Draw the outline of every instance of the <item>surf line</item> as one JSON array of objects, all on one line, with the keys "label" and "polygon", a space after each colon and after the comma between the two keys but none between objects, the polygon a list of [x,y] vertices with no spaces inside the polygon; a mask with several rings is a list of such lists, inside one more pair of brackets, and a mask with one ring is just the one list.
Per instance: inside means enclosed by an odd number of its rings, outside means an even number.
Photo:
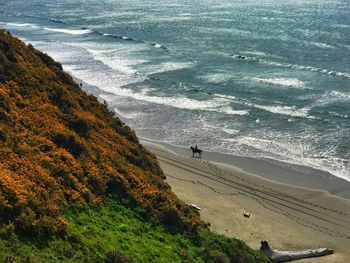
[{"label": "surf line", "polygon": [[271,61],[258,58],[254,57],[250,57],[241,55],[230,55],[232,58],[237,59],[243,61],[251,62],[265,65],[279,67],[286,68],[290,68],[307,71],[316,72],[326,75],[339,76],[337,77],[348,78],[350,79],[350,73],[345,72],[341,72],[324,69],[311,66],[307,66],[294,64],[290,64]]}]

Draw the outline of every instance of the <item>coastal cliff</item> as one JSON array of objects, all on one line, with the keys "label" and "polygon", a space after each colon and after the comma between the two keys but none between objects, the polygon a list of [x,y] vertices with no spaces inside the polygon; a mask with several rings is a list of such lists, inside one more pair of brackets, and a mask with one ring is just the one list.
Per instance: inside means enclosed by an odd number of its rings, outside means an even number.
[{"label": "coastal cliff", "polygon": [[[93,96],[85,93],[69,74],[64,72],[61,65],[45,54],[24,43],[5,31],[0,31],[0,38],[0,234],[0,254],[4,254],[3,260],[28,260],[40,258],[40,247],[52,248],[52,237],[65,248],[53,252],[48,261],[65,260],[76,262],[93,258],[102,259],[106,251],[113,250],[119,251],[108,254],[109,258],[122,258],[121,261],[103,261],[107,262],[126,262],[133,259],[139,261],[147,257],[132,254],[133,247],[124,248],[131,259],[123,258],[120,246],[109,248],[92,248],[88,251],[81,251],[90,247],[88,241],[98,237],[99,227],[111,228],[112,233],[115,224],[119,233],[125,233],[134,227],[127,219],[134,218],[142,228],[157,229],[162,243],[166,243],[167,237],[171,238],[173,230],[189,242],[181,251],[172,250],[179,258],[197,261],[213,261],[219,257],[235,262],[260,262],[266,258],[246,247],[241,241],[215,236],[207,230],[198,213],[179,200],[165,181],[165,177],[154,155],[140,144],[134,132],[111,112]],[[91,218],[109,218],[96,224],[94,232],[86,241],[86,224],[92,224]],[[210,255],[209,240],[221,240],[215,249],[216,253]],[[3,248],[13,242],[18,246],[8,250]],[[189,253],[190,247],[199,248],[198,252]],[[244,261],[233,261],[233,257],[242,258]],[[117,220],[118,211],[125,216]],[[32,252],[25,252],[28,246],[32,248]],[[228,254],[231,250],[236,252],[234,256]],[[87,215],[83,220],[81,214]],[[142,235],[134,231],[134,235]]]},{"label": "coastal cliff", "polygon": [[141,207],[147,215],[160,222],[169,225],[177,225],[185,228],[202,224],[197,214],[187,209],[184,203],[180,202],[164,181],[164,176],[154,156],[138,143],[138,140],[133,131],[110,112],[105,105],[101,105],[94,96],[85,94],[66,72],[62,72],[62,66],[51,58],[5,33],[1,33],[0,52],[0,83],[1,108],[0,112],[1,124],[1,185],[0,200],[5,200],[0,212],[7,216],[1,220],[3,225],[13,221],[16,230],[55,233],[66,230],[66,222],[60,215],[62,207],[71,203],[101,203],[108,193],[116,195],[134,205]]}]

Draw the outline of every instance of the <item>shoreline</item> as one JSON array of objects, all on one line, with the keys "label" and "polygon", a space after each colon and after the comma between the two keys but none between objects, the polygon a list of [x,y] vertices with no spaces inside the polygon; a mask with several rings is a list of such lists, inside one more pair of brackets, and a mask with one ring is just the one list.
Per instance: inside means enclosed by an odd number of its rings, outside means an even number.
[{"label": "shoreline", "polygon": [[[277,160],[265,158],[264,159],[260,158],[237,156],[230,154],[208,151],[204,150],[203,159],[213,162],[219,163],[235,167],[257,176],[274,182],[315,190],[323,191],[330,195],[334,195],[341,198],[350,199],[350,182],[344,179],[331,174],[331,173],[304,165],[298,165]],[[142,141],[161,145],[175,154],[182,156],[190,156],[190,150],[186,147],[155,140],[137,135],[141,142]],[[108,92],[101,91],[99,87],[91,85],[76,77],[70,72],[69,73],[77,83],[83,83],[83,90],[96,96],[102,104],[103,98],[99,96],[102,94],[108,94]],[[115,114],[123,121],[127,123],[127,120],[122,116],[117,113]],[[115,112],[113,108],[110,108],[111,111]]]},{"label": "shoreline", "polygon": [[[253,174],[266,180],[271,180],[278,183],[327,192],[327,194],[336,196],[341,198],[350,199],[350,182],[342,178],[325,171],[301,164],[299,165],[268,158],[261,158],[238,156],[226,153],[216,152],[204,149],[203,159],[214,162],[236,167]],[[182,156],[190,156],[190,152],[189,148],[140,136],[137,134],[140,141],[144,141],[161,145],[176,154]],[[83,83],[83,90],[97,97],[101,103],[105,100],[99,95],[104,94],[109,94],[109,92],[103,91],[98,87],[91,85],[76,77],[70,72],[69,73],[77,83]],[[127,119],[120,115],[114,111],[114,108],[109,107],[122,121],[128,123]]]},{"label": "shoreline", "polygon": [[[350,228],[350,182],[344,180],[322,171],[303,166],[298,167],[302,169],[298,172],[286,163],[229,155],[212,152],[204,152],[204,160],[193,159],[188,157],[192,154],[188,148],[169,144],[138,136],[142,144],[155,154],[173,192],[185,203],[194,204],[201,208],[200,214],[203,221],[210,223],[210,229],[217,233],[240,239],[254,249],[259,249],[261,240],[267,240],[273,249],[288,250],[300,250],[327,247],[334,249],[336,254],[320,258],[303,260],[303,262],[339,263],[346,263],[350,257]],[[86,85],[87,91],[92,93],[101,100],[99,89],[95,90],[90,85]],[[243,211],[247,211],[252,215],[248,220],[242,215]],[[124,117],[119,116],[123,122]]]},{"label": "shoreline", "polygon": [[[273,249],[287,250],[326,247],[334,248],[337,254],[314,260],[307,260],[303,262],[345,262],[350,256],[350,228],[350,182],[325,172],[304,166],[296,166],[281,162],[270,160],[236,156],[227,154],[205,151],[203,160],[189,158],[190,152],[188,148],[169,144],[139,137],[142,144],[155,154],[167,178],[167,182],[178,197],[186,203],[192,203],[201,207],[201,217],[206,221],[211,223],[211,229],[218,233],[233,237],[238,237],[254,248],[258,248],[261,240],[268,240]],[[251,214],[251,218],[247,219],[242,216],[242,211],[247,211]]]},{"label": "shoreline", "polygon": [[[200,212],[202,220],[209,223],[212,231],[228,236],[241,239],[251,247],[259,250],[261,240],[267,240],[273,249],[282,250],[298,250],[324,248],[331,248],[336,251],[333,255],[312,259],[303,260],[303,262],[313,262],[332,263],[337,262],[346,263],[350,257],[350,228],[350,200],[318,190],[277,182],[245,171],[237,167],[217,162],[195,159],[191,158],[188,154],[183,156],[161,144],[140,138],[140,142],[148,149],[155,154],[160,165],[173,192],[185,203],[193,204],[201,208]],[[247,219],[243,215],[243,211],[248,211],[251,216]]]},{"label": "shoreline", "polygon": [[[260,159],[252,157],[246,157],[209,151],[204,151],[202,159],[208,161],[223,165],[226,165],[243,171],[273,182],[303,188],[319,191],[323,191],[327,194],[336,196],[341,198],[350,199],[350,182],[344,179],[335,176],[327,172],[303,165],[297,165],[271,159]],[[190,150],[184,147],[175,145],[138,136],[142,144],[144,142],[163,146],[164,147],[171,152],[182,157],[189,157],[191,154]]]}]

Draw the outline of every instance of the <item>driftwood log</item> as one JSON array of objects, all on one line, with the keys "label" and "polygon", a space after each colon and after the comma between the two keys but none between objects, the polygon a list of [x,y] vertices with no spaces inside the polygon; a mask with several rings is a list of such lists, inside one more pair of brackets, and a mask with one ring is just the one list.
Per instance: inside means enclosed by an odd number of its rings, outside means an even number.
[{"label": "driftwood log", "polygon": [[296,260],[309,258],[314,257],[318,257],[327,255],[335,253],[333,249],[326,248],[314,249],[299,251],[284,251],[272,250],[269,245],[267,241],[261,241],[261,245],[260,249],[272,262],[276,263],[283,262],[287,262]]}]

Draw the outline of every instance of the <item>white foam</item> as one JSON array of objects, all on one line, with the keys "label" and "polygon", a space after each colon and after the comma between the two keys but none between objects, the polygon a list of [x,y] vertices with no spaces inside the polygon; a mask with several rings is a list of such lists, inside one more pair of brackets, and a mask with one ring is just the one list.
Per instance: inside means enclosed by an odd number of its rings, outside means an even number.
[{"label": "white foam", "polygon": [[241,53],[243,54],[257,56],[265,56],[268,55],[264,52],[258,51],[242,51]]},{"label": "white foam", "polygon": [[145,21],[149,23],[150,22],[173,22],[191,20],[192,18],[193,17],[183,16],[160,16],[159,15],[149,18],[148,17]]},{"label": "white foam", "polygon": [[136,65],[140,63],[143,63],[145,61],[138,61],[124,58],[115,54],[111,57],[111,52],[104,50],[100,50],[89,48],[87,48],[87,52],[88,50],[93,56],[95,60],[99,60],[100,61],[109,67],[116,70],[121,73],[125,74],[130,75],[136,74],[136,70],[131,67],[131,66]]},{"label": "white foam", "polygon": [[341,24],[337,24],[336,27],[341,28],[350,28],[350,25]]},{"label": "white foam", "polygon": [[[117,80],[119,78],[121,78],[121,82],[125,81],[125,76],[118,76],[113,75],[113,79],[110,78],[103,73],[99,74],[89,71],[85,69],[83,70],[71,65],[65,65],[64,69],[69,71],[78,78],[83,80],[87,83],[94,86],[98,86],[102,90],[112,93],[118,96],[130,98],[134,99],[142,103],[143,102],[156,104],[176,108],[191,110],[198,110],[216,112],[221,112],[221,107],[227,107],[228,102],[224,100],[215,98],[210,100],[206,100],[202,101],[188,98],[184,96],[171,97],[169,96],[152,96],[149,91],[153,91],[147,88],[137,91],[127,88],[123,88]],[[127,83],[129,83],[135,78],[126,78]],[[231,112],[230,114],[238,114],[235,112]]]},{"label": "white foam", "polygon": [[308,115],[310,108],[298,108],[294,106],[268,106],[262,105],[252,104],[253,107],[261,109],[271,113],[289,116],[294,117],[298,117],[314,119],[316,117],[310,116]]},{"label": "white foam", "polygon": [[[104,21],[111,21],[109,20],[115,21],[114,19],[121,17],[128,17],[140,15],[139,12],[137,12],[130,10],[124,11],[120,9],[118,11],[112,10],[105,10],[98,13],[98,18],[100,19],[105,18]],[[91,16],[84,16],[84,19],[91,20],[96,19],[96,14],[95,14]],[[103,28],[104,27],[107,25],[103,24]],[[113,19],[110,19],[111,18]]]},{"label": "white foam", "polygon": [[158,48],[162,48],[163,46],[160,44],[156,43],[155,42],[154,47]]},{"label": "white foam", "polygon": [[[114,46],[108,46],[102,45],[97,47],[93,44],[86,43],[84,44],[79,44],[73,43],[69,45],[76,47],[82,48],[90,54],[92,55],[93,59],[102,63],[111,69],[115,71],[114,76],[119,82],[114,84],[121,86],[127,84],[139,82],[147,79],[147,76],[138,73],[133,67],[141,64],[149,62],[142,59],[137,59],[130,57],[134,49],[127,48],[123,45]],[[96,74],[100,74],[97,71]]]},{"label": "white foam", "polygon": [[316,46],[320,48],[334,48],[334,46],[324,43],[320,42],[309,42],[310,44]]},{"label": "white foam", "polygon": [[331,113],[331,115],[343,118],[350,118],[350,116],[345,114],[341,114],[336,112],[331,111],[333,112],[329,112],[330,115]]},{"label": "white foam", "polygon": [[[200,101],[181,96],[175,97],[168,97],[152,96],[146,95],[143,93],[133,93],[127,92],[127,94],[122,94],[131,97],[137,100],[144,101],[156,104],[164,105],[177,108],[192,110],[196,110],[215,111],[219,110],[222,105],[223,104],[214,100],[204,101]],[[121,95],[120,91],[117,95]]]},{"label": "white foam", "polygon": [[343,92],[332,90],[330,93],[330,95],[334,97],[335,98],[336,98],[340,101],[350,101],[350,92]]},{"label": "white foam", "polygon": [[303,143],[297,140],[293,143],[287,140],[290,138],[286,134],[286,138],[285,142],[280,140],[281,134],[276,134],[274,139],[270,139],[268,135],[267,138],[259,138],[248,136],[242,136],[235,139],[239,144],[243,144],[260,150],[260,151],[272,153],[276,156],[290,157],[294,157],[294,159],[300,159],[304,157],[304,152],[309,151],[309,145]]},{"label": "white foam", "polygon": [[235,129],[223,128],[222,130],[226,133],[231,135],[235,135],[239,134],[240,131]]},{"label": "white foam", "polygon": [[[133,98],[137,100],[187,109],[195,109],[213,111],[218,110],[217,108],[227,104],[227,101],[218,101],[212,100],[211,102],[192,100],[185,98],[175,98],[156,96],[149,96],[145,89],[141,91],[136,91],[129,89],[121,88],[128,84],[141,82],[148,78],[147,74],[137,72],[132,66],[147,62],[147,61],[129,58],[129,53],[131,54],[134,49],[127,48],[125,45],[116,44],[112,46],[95,46],[89,43],[81,44],[72,44],[61,46],[57,49],[51,47],[48,53],[58,60],[64,61],[63,66],[65,70],[70,72],[76,77],[90,85],[99,87],[101,90],[115,94],[120,96]],[[179,64],[170,62],[166,64],[160,64],[155,70],[159,72],[192,66],[192,64]],[[87,57],[91,63],[84,65],[81,64],[80,57],[84,58],[88,53],[94,59]],[[146,69],[155,71],[151,66]],[[103,63],[106,66],[104,67],[97,62]],[[82,49],[86,52],[78,51]]]},{"label": "white foam", "polygon": [[167,96],[155,96],[149,95],[149,89],[147,88],[137,92],[130,89],[122,88],[113,88],[113,93],[119,96],[131,98],[139,101],[144,102],[167,106],[170,107],[183,109],[190,110],[197,110],[223,113],[231,115],[239,115],[243,116],[249,114],[249,111],[239,110],[234,110],[227,105],[228,102],[220,99],[215,98],[210,100],[206,100],[202,101],[188,98],[184,96],[171,97]]},{"label": "white foam", "polygon": [[228,28],[210,27],[197,27],[196,29],[197,31],[212,35],[213,34],[224,34],[239,35],[252,36],[252,32],[250,31],[242,30],[234,28]]},{"label": "white foam", "polygon": [[236,100],[236,97],[235,96],[227,95],[226,95],[215,93],[214,95],[219,98],[230,101]]},{"label": "white foam", "polygon": [[194,66],[195,64],[192,62],[166,62],[155,65],[149,66],[149,69],[152,71],[147,72],[147,74],[151,74],[162,73],[166,72],[173,71],[190,68]]},{"label": "white foam", "polygon": [[249,111],[247,110],[234,110],[230,107],[224,107],[220,109],[219,108],[219,112],[231,115],[236,115],[245,116],[249,115]]},{"label": "white foam", "polygon": [[134,119],[138,118],[142,115],[144,114],[142,113],[127,113],[123,112],[116,107],[114,107],[114,111],[120,116],[126,119]]},{"label": "white foam", "polygon": [[44,27],[43,29],[48,31],[61,33],[73,35],[82,35],[92,33],[93,31],[89,29],[64,29],[52,28]]},{"label": "white foam", "polygon": [[[291,68],[301,70],[322,73],[320,74],[331,75],[346,78],[350,78],[350,73],[348,72],[341,72],[324,69],[311,66],[300,65],[296,64],[291,64],[283,63],[267,60],[261,59],[254,57],[247,57],[240,55],[232,55],[231,57],[235,59],[238,59],[243,61],[256,63],[266,65],[277,67],[287,68]],[[217,52],[217,53],[222,55],[226,53],[224,53]]]},{"label": "white foam", "polygon": [[342,178],[348,181],[350,181],[350,164],[349,160],[344,159],[332,156],[327,156],[323,158],[318,160],[312,160],[312,165],[316,166],[316,168],[326,171],[334,175]]},{"label": "white foam", "polygon": [[350,161],[344,159],[332,156],[333,151],[332,147],[328,148],[326,147],[322,153],[318,153],[318,149],[314,149],[310,141],[317,139],[311,135],[305,134],[300,139],[296,139],[294,135],[286,134],[270,134],[265,138],[259,138],[248,136],[243,136],[226,139],[226,140],[251,147],[263,153],[261,157],[267,157],[286,162],[298,165],[304,165],[328,172],[336,176],[344,179],[350,181]]},{"label": "white foam", "polygon": [[209,83],[223,83],[230,79],[231,76],[227,74],[223,73],[212,73],[205,75],[200,78]]},{"label": "white foam", "polygon": [[7,26],[16,27],[26,27],[37,28],[38,26],[38,25],[30,23],[6,23]]},{"label": "white foam", "polygon": [[305,88],[306,84],[306,83],[302,81],[295,78],[253,78],[254,81],[270,84],[283,87],[300,88]]},{"label": "white foam", "polygon": [[120,88],[128,84],[135,83],[142,81],[143,80],[142,76],[140,79],[137,75],[129,75],[121,73],[114,72],[109,69],[101,69],[97,72],[92,68],[80,68],[80,66],[70,65],[63,65],[64,70],[69,72],[76,77],[82,80],[88,84],[94,86],[99,87],[101,90],[115,94],[118,94],[122,89]]},{"label": "white foam", "polygon": [[350,103],[350,92],[343,92],[332,90],[333,91],[328,91],[323,94],[322,95],[321,97],[314,102],[312,106],[317,106],[317,107],[321,106],[325,106],[331,104],[339,102],[345,103],[348,102]]}]

